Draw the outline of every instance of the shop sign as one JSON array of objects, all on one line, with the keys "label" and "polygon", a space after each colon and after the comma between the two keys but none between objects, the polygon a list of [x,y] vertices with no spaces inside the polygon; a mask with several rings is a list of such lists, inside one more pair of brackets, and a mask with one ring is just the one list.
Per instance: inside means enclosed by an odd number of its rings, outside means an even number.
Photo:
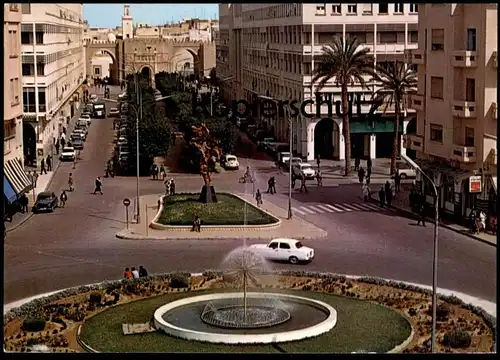
[{"label": "shop sign", "polygon": [[469,177],[469,192],[472,193],[481,193],[482,187],[482,180],[481,176],[473,176]]}]

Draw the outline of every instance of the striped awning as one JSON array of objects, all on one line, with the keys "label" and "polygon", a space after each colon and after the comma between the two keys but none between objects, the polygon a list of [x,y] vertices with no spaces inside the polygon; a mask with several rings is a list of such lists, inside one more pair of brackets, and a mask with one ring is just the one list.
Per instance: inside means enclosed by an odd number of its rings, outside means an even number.
[{"label": "striped awning", "polygon": [[11,183],[14,190],[18,195],[20,195],[32,189],[32,182],[23,168],[21,164],[18,160],[8,160],[4,165],[4,172],[10,183]]}]

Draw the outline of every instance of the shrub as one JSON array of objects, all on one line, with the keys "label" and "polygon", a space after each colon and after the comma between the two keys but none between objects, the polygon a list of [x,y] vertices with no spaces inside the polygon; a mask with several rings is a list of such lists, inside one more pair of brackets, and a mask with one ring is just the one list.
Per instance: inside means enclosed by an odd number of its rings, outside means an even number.
[{"label": "shrub", "polygon": [[452,348],[465,348],[469,347],[472,341],[472,337],[469,332],[461,328],[451,330],[444,335],[443,344]]},{"label": "shrub", "polygon": [[91,293],[89,297],[89,302],[92,304],[97,304],[101,303],[102,297],[103,296],[99,293]]},{"label": "shrub", "polygon": [[177,289],[182,288],[187,288],[189,285],[190,280],[189,277],[183,274],[173,274],[171,278],[170,279],[170,287]]},{"label": "shrub", "polygon": [[[438,321],[443,321],[447,319],[450,313],[450,309],[448,305],[446,304],[441,303],[440,305],[439,303],[436,309],[436,316]],[[432,308],[433,307],[429,306],[427,312],[428,315],[432,316]]]},{"label": "shrub", "polygon": [[43,331],[45,328],[46,323],[45,319],[41,318],[28,318],[23,321],[22,328],[25,331],[36,332]]}]

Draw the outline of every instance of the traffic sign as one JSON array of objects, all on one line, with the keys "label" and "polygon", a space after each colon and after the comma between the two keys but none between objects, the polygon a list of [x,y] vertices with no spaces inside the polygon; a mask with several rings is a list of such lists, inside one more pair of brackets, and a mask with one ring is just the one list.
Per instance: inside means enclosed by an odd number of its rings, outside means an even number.
[{"label": "traffic sign", "polygon": [[124,206],[128,207],[129,206],[131,202],[130,199],[126,198],[123,200],[123,202]]}]

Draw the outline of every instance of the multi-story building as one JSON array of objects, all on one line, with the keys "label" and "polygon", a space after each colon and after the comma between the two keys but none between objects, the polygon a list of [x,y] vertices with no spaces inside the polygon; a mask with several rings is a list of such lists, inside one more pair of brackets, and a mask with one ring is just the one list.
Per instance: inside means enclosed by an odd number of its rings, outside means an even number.
[{"label": "multi-story building", "polygon": [[[411,106],[417,110],[416,131],[405,139],[406,147],[416,152],[417,161],[438,187],[439,195],[439,205],[443,214],[449,213],[459,217],[467,216],[474,207],[496,215],[497,169],[497,22],[498,11],[496,4],[426,4],[419,7],[419,47],[411,56],[413,64],[418,64],[418,93],[411,96]],[[430,184],[424,181],[422,190],[429,203],[433,203],[433,190]]]},{"label": "multi-story building", "polygon": [[54,151],[54,145],[79,107],[82,96],[81,86],[85,75],[85,57],[83,45],[83,32],[85,25],[83,19],[83,4],[52,4],[22,3],[21,8],[22,12],[21,37],[23,104],[23,119],[25,124],[24,129],[24,153],[28,162],[39,165],[41,159]]},{"label": "multi-story building", "polygon": [[21,26],[21,4],[15,3],[4,4],[4,165],[4,209],[7,201],[7,205],[16,201],[20,195],[30,189],[31,183],[25,173],[22,165],[23,159],[23,128],[22,117],[23,113],[22,104],[21,46],[20,42]]},{"label": "multi-story building", "polygon": [[[269,96],[278,100],[296,100],[300,102],[316,97],[317,85],[311,82],[312,74],[318,63],[318,56],[322,54],[322,46],[331,42],[333,36],[355,35],[372,53],[377,63],[404,61],[405,51],[417,48],[418,37],[417,26],[418,4],[309,4],[292,3],[288,4],[219,4],[220,24],[217,59],[218,72],[223,76],[229,76],[234,80],[221,85],[222,96],[247,100],[259,95]],[[323,157],[344,158],[344,149],[341,119],[334,114],[329,120],[322,120],[328,113],[328,105],[321,105],[319,114],[313,105],[309,107],[317,116],[311,120],[300,116],[292,126],[294,151],[311,161],[319,154]],[[356,157],[381,157],[390,156],[394,113],[390,114],[390,109],[385,109],[383,120],[375,122],[352,118],[351,129],[352,155]],[[341,89],[331,80],[321,91],[320,99],[335,103],[340,100]],[[282,116],[269,126],[280,140],[288,140],[288,121]],[[348,89],[350,93],[359,95],[367,101],[378,87],[361,88],[358,83]],[[370,105],[362,106],[362,112],[368,112]],[[405,119],[401,132],[405,129],[409,119]]]}]

